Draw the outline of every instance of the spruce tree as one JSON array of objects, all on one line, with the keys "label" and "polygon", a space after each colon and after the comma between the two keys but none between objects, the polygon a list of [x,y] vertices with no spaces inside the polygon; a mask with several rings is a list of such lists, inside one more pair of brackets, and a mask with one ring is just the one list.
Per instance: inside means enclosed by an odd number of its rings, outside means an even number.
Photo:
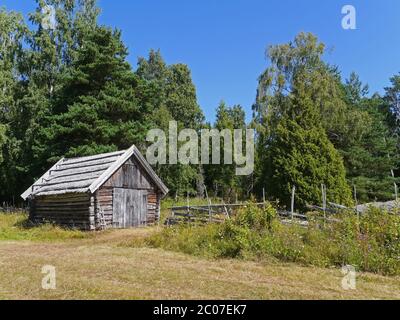
[{"label": "spruce tree", "polygon": [[268,50],[272,65],[260,76],[260,84],[257,101],[255,108],[256,114],[254,125],[258,130],[258,191],[265,187],[269,196],[280,200],[288,206],[292,187],[296,185],[297,191],[296,199],[299,208],[304,210],[307,203],[314,204],[321,202],[321,184],[326,184],[328,201],[350,204],[351,200],[351,191],[346,182],[343,160],[327,136],[328,125],[325,121],[325,114],[333,109],[333,117],[340,116],[340,110],[335,110],[329,95],[333,91],[339,90],[335,87],[335,80],[327,66],[320,60],[325,48],[312,34],[299,34],[293,43],[272,47]]}]

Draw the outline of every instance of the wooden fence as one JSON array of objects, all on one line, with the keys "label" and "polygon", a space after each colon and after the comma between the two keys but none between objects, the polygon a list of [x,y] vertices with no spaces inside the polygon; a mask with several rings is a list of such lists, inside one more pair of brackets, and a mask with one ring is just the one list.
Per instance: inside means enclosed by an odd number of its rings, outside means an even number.
[{"label": "wooden fence", "polygon": [[246,206],[246,204],[209,204],[211,205],[190,206],[192,205],[182,206],[177,206],[170,208],[171,212],[170,216],[167,218],[166,223],[168,225],[172,225],[182,223],[192,223],[196,224],[201,223],[211,223],[209,222],[219,223],[223,222],[225,219],[229,219],[235,212],[237,210]]},{"label": "wooden fence", "polygon": [[19,207],[14,205],[10,205],[10,204],[3,202],[5,203],[0,203],[0,213],[5,214],[10,214],[23,213],[27,213],[28,211],[28,207],[24,206]]},{"label": "wooden fence", "polygon": [[[195,206],[188,205],[184,206],[174,206],[169,208],[170,214],[165,223],[166,225],[187,224],[221,223],[227,219],[230,219],[240,209],[245,208],[250,204],[244,203],[238,204],[215,204]],[[308,219],[307,215],[297,213],[293,210],[289,211],[285,210],[277,210],[278,216],[281,221],[286,224],[295,223],[304,226],[308,226]],[[339,220],[332,217],[332,215],[336,214],[342,210],[348,208],[331,203],[325,208],[313,205],[308,206],[310,210],[324,213],[324,217],[316,217],[326,222],[338,222]],[[263,202],[261,203],[256,203],[257,207],[262,207],[267,204]]]}]

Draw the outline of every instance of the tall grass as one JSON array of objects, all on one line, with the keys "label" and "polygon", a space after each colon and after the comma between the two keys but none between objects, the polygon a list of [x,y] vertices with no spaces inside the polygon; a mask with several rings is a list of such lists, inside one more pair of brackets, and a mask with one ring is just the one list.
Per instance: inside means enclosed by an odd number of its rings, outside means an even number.
[{"label": "tall grass", "polygon": [[343,212],[337,216],[338,222],[324,224],[316,212],[309,215],[309,227],[305,228],[295,224],[284,225],[277,217],[275,209],[269,204],[264,209],[251,204],[246,208],[240,210],[234,218],[219,225],[212,224],[198,227],[187,225],[166,228],[161,232],[155,234],[146,241],[149,245],[175,251],[215,258],[235,258],[261,260],[274,257],[284,261],[297,262],[303,264],[324,267],[339,266],[350,264],[360,271],[367,271],[389,275],[400,275],[400,215],[372,208],[359,218],[352,212]]},{"label": "tall grass", "polygon": [[76,230],[65,229],[48,224],[37,226],[32,225],[28,220],[28,216],[25,214],[0,214],[0,241],[6,241],[4,240],[13,241],[23,240],[34,241],[51,241],[73,239],[83,239],[91,236],[90,233],[87,233]]}]

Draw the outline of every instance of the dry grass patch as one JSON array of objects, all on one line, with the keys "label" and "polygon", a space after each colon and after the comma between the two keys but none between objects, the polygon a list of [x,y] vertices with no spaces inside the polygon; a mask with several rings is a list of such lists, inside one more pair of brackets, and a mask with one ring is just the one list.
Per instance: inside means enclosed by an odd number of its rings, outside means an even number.
[{"label": "dry grass patch", "polygon": [[[357,290],[346,291],[341,288],[342,275],[340,269],[325,269],[278,262],[274,259],[267,260],[262,263],[235,259],[229,260],[213,260],[147,247],[147,239],[160,231],[159,227],[86,233],[47,226],[35,228],[27,228],[22,224],[24,216],[0,216],[0,299],[393,299],[400,299],[400,277],[385,277],[367,273],[358,274],[357,283]],[[41,288],[42,275],[41,270],[44,265],[52,265],[56,267],[57,275],[57,289],[48,291]]]},{"label": "dry grass patch", "polygon": [[[9,242],[0,242],[0,299],[366,299],[370,298],[379,299],[400,298],[400,279],[384,277],[370,274],[362,274],[358,275],[357,290],[347,292],[341,288],[341,270],[304,267],[292,264],[284,264],[273,261],[266,263],[247,262],[236,260],[208,260],[177,253],[143,247],[129,248],[121,246],[125,238],[132,236],[140,237],[154,231],[150,229],[105,232],[96,234],[95,238],[55,243]],[[57,290],[46,291],[41,288],[41,269],[43,265],[54,265],[57,269]]]}]

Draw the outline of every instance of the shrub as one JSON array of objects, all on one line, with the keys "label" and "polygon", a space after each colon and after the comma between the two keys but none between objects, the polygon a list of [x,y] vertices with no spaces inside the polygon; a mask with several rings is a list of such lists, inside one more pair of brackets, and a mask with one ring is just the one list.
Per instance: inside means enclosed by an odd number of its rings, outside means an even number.
[{"label": "shrub", "polygon": [[273,208],[271,204],[267,203],[262,208],[251,202],[244,208],[240,210],[234,218],[235,224],[242,227],[252,229],[259,232],[265,231],[266,229],[271,230],[275,221],[277,215],[277,211]]},{"label": "shrub", "polygon": [[261,260],[267,258],[274,257],[281,260],[323,267],[340,266],[349,264],[355,266],[357,270],[374,272],[383,274],[400,275],[400,215],[372,208],[360,217],[351,211],[343,212],[336,217],[338,222],[322,223],[316,214],[311,214],[307,228],[294,224],[283,224],[276,217],[276,211],[269,203],[263,209],[251,203],[240,211],[231,220],[227,220],[221,224],[211,224],[198,227],[190,226],[181,226],[168,228],[150,238],[148,243],[153,246],[183,252],[189,254],[200,255],[215,258],[240,258]]}]

